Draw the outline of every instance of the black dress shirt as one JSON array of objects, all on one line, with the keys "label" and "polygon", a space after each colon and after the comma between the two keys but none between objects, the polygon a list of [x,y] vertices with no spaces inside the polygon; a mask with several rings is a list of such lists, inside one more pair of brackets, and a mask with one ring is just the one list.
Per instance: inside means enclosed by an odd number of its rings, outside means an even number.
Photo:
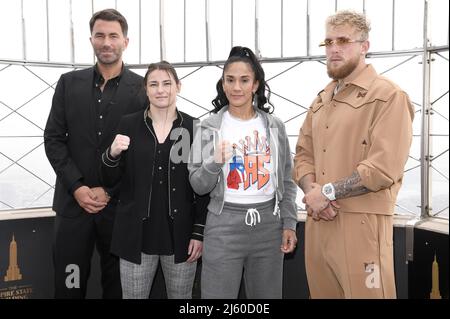
[{"label": "black dress shirt", "polygon": [[123,65],[122,68],[121,73],[117,76],[107,81],[102,92],[101,87],[104,84],[105,80],[99,71],[97,65],[94,68],[93,95],[93,104],[95,108],[96,119],[95,124],[97,135],[97,139],[100,139],[104,131],[104,127],[105,119],[108,114],[110,108],[116,104],[115,98],[120,81],[122,75],[124,70]]}]

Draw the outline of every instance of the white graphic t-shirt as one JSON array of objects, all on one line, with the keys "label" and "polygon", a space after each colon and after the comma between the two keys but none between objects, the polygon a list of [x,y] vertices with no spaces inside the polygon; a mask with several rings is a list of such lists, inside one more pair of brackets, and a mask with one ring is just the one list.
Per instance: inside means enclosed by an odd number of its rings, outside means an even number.
[{"label": "white graphic t-shirt", "polygon": [[224,164],[223,170],[225,178],[225,189],[224,198],[226,202],[241,203],[243,204],[264,202],[274,198],[275,188],[272,180],[273,164],[269,141],[267,140],[266,131],[262,118],[259,116],[249,120],[242,120],[232,117],[227,110],[223,116],[220,132],[221,132],[221,140],[229,142],[233,148],[233,155],[229,161]]}]

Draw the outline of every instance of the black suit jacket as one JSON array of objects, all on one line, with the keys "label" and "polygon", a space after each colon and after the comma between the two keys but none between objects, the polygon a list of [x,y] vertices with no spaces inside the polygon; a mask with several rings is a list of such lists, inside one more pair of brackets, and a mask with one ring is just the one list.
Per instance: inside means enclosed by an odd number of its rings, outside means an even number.
[{"label": "black suit jacket", "polygon": [[[113,141],[116,128],[122,116],[145,108],[147,101],[142,77],[129,70],[125,69],[121,77],[117,91],[103,115],[104,129],[100,137],[96,129],[96,112],[93,100],[93,89],[94,67],[86,69],[67,73],[61,76],[56,87],[52,102],[52,107],[49,115],[44,133],[44,141],[46,154],[57,176],[53,204],[53,209],[59,216],[74,217],[82,213],[83,209],[79,206],[72,194],[74,187],[80,184],[90,187],[102,186],[100,180],[101,154]],[[108,190],[113,193],[114,189]]]}]

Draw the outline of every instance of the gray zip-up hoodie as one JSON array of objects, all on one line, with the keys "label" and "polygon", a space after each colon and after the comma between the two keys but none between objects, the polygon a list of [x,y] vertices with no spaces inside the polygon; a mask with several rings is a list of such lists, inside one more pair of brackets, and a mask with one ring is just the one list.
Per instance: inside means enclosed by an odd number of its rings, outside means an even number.
[{"label": "gray zip-up hoodie", "polygon": [[[210,193],[210,202],[208,206],[208,210],[217,215],[221,214],[224,204],[224,193],[226,181],[222,170],[223,164],[214,162],[214,150],[215,136],[220,129],[224,112],[228,110],[228,106],[224,106],[218,113],[212,115],[198,124],[194,132],[194,140],[192,146],[190,160],[188,165],[190,182],[194,191],[200,195]],[[297,187],[291,178],[293,164],[287,135],[283,122],[277,118],[269,114],[258,109],[255,109],[262,118],[265,124],[267,137],[270,142],[270,147],[274,164],[274,169],[271,177],[275,181],[276,193],[276,202],[274,214],[279,214],[283,223],[283,229],[291,229],[295,231],[297,220],[297,209],[295,201],[297,192]]]}]

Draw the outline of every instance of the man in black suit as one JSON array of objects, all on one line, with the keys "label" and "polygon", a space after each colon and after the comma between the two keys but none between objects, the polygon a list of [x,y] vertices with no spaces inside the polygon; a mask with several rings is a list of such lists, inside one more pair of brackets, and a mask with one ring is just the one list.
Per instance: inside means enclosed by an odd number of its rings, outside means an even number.
[{"label": "man in black suit", "polygon": [[56,211],[54,244],[55,298],[85,298],[94,245],[99,253],[102,273],[101,278],[104,298],[121,298],[121,290],[118,259],[110,254],[110,244],[116,205],[116,187],[108,189],[103,187],[100,179],[101,155],[113,140],[116,128],[122,115],[145,109],[147,98],[143,89],[143,78],[124,67],[121,56],[128,44],[127,31],[128,27],[126,19],[115,9],[107,9],[95,13],[90,20],[91,43],[98,61],[95,66],[87,69],[67,73],[62,75],[56,87],[44,135],[46,154],[57,176],[52,210]]}]

